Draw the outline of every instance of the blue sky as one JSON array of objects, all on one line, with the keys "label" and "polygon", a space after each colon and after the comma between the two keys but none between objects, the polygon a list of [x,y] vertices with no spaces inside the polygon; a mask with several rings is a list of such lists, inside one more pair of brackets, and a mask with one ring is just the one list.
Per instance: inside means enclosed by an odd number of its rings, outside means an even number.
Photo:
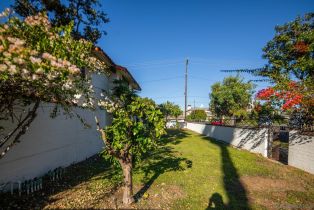
[{"label": "blue sky", "polygon": [[[103,27],[109,33],[99,41],[99,45],[103,48],[116,63],[127,67],[140,84],[143,90],[140,95],[152,98],[158,103],[168,100],[184,106],[184,68],[185,59],[189,57],[188,103],[193,105],[195,99],[196,106],[208,106],[210,86],[216,81],[220,81],[230,74],[219,71],[223,69],[254,68],[263,66],[266,61],[261,58],[263,46],[274,36],[274,27],[294,19],[298,15],[302,15],[308,12],[314,11],[314,0],[268,0],[256,1],[248,0],[244,1],[226,0],[215,1],[205,0],[158,0],[101,0],[104,10],[108,15],[111,21]],[[1,9],[5,8],[11,1],[0,1]],[[268,85],[261,83],[257,86],[258,90]],[[250,79],[249,75],[243,74],[246,80]]]}]

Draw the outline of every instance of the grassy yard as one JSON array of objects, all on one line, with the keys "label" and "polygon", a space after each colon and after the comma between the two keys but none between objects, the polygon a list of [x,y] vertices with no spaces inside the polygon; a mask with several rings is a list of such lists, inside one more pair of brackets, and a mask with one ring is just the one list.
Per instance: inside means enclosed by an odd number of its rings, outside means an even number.
[{"label": "grassy yard", "polygon": [[[170,130],[168,136],[164,139],[160,148],[152,153],[135,168],[134,175],[134,192],[138,201],[130,208],[161,209],[314,209],[314,176],[294,168],[276,163],[257,155],[241,150],[236,149],[189,131],[180,131]],[[15,201],[9,196],[2,196],[0,203],[0,208],[10,205],[14,210],[18,207],[31,209],[38,208],[123,208],[120,201],[122,196],[121,185],[121,173],[113,167],[100,156],[96,156],[81,163],[69,167],[62,181],[50,187],[48,191],[37,193],[33,196],[23,197]]]}]

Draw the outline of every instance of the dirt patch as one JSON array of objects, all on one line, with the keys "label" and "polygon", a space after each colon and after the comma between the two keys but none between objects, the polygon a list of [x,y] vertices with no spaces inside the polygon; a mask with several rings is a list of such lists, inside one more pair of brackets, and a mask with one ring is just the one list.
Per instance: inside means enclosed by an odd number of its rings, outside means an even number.
[{"label": "dirt patch", "polygon": [[279,209],[279,203],[280,203],[279,199],[280,197],[284,197],[285,199],[285,193],[281,191],[279,197],[275,198],[274,196],[272,199],[266,198],[268,197],[263,197],[263,195],[257,196],[259,197],[254,197],[250,199],[253,205],[254,204],[258,204],[256,205],[261,206],[269,210],[275,210]]},{"label": "dirt patch", "polygon": [[139,201],[139,205],[143,205],[143,207],[148,208],[155,208],[170,209],[170,206],[173,201],[184,197],[185,196],[183,192],[179,186],[173,185],[167,185],[163,182],[162,184],[154,186],[147,191],[142,197]]},{"label": "dirt patch", "polygon": [[[184,194],[180,187],[175,185],[167,185],[163,183],[160,185],[153,185],[139,198],[137,202],[129,206],[125,206],[122,202],[123,188],[121,187],[107,191],[100,187],[96,190],[89,190],[88,183],[82,183],[74,188],[62,192],[50,197],[49,200],[49,205],[45,206],[45,209],[53,209],[57,208],[61,209],[68,208],[90,208],[113,209],[126,208],[133,209],[137,209],[141,208],[148,209],[170,209],[171,205],[174,200],[184,197]],[[134,186],[134,193],[138,192],[143,186]]]},{"label": "dirt patch", "polygon": [[[295,209],[290,207],[294,205],[288,203],[287,192],[291,191],[296,192],[306,192],[306,189],[302,186],[298,180],[293,180],[275,179],[263,177],[251,176],[245,176],[240,178],[242,184],[244,185],[246,190],[247,190],[249,199],[252,204],[256,204],[270,210],[281,209],[287,209],[289,206],[289,209]],[[301,203],[297,205],[299,209],[307,209],[304,205],[308,203]]]},{"label": "dirt patch", "polygon": [[98,207],[107,208],[114,208],[114,200],[110,197],[117,191],[117,187],[109,189],[100,185],[96,188],[91,188],[90,183],[82,183],[70,189],[61,192],[49,197],[49,204],[43,209],[56,209],[56,208],[60,209],[83,208],[100,208]]},{"label": "dirt patch", "polygon": [[241,177],[241,181],[245,186],[245,187],[249,192],[260,191],[274,191],[285,191],[290,190],[301,191],[305,191],[304,187],[298,184],[293,182],[289,182],[286,180],[274,179],[262,177],[244,176],[246,177]]}]

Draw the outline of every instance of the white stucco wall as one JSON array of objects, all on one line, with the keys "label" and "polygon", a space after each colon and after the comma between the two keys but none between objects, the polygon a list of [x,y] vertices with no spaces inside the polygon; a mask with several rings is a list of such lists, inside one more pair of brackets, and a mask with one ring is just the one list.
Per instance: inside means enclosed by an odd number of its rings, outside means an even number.
[{"label": "white stucco wall", "polygon": [[289,132],[289,143],[288,160],[288,164],[290,165],[301,169],[314,174],[314,136],[310,136],[300,135],[297,130],[293,130]]},{"label": "white stucco wall", "polygon": [[191,130],[203,135],[208,136],[217,140],[223,141],[236,147],[248,150],[255,153],[259,153],[266,157],[267,157],[267,148],[268,130],[265,128],[256,129],[242,128],[238,128],[221,126],[217,126],[195,123],[190,123],[188,122],[186,126],[187,129]]},{"label": "white stucco wall", "polygon": [[[53,108],[53,104],[41,104],[38,110],[38,114],[26,133],[21,138],[21,142],[15,145],[0,161],[0,184],[12,181],[21,181],[44,175],[48,171],[61,166],[64,167],[76,162],[81,161],[101,151],[104,145],[97,131],[94,116],[97,115],[101,122],[102,126],[106,125],[109,121],[106,112],[103,110],[92,111],[84,109],[74,109],[78,114],[84,118],[91,128],[84,128],[83,124],[75,117],[71,118],[62,114],[53,119],[50,118],[50,113]],[[98,75],[93,75],[93,83],[96,94],[100,93],[101,89],[108,90],[109,84],[108,79]]]}]

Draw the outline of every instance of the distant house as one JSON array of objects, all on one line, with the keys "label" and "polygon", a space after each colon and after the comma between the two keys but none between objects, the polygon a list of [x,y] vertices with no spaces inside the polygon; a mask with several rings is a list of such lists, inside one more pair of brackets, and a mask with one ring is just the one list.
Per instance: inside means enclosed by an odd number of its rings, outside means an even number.
[{"label": "distant house", "polygon": [[248,112],[252,112],[254,110],[256,101],[254,100],[256,99],[251,99],[247,108],[247,109]]},{"label": "distant house", "polygon": [[[62,113],[54,119],[50,119],[50,114],[55,105],[47,103],[42,105],[38,110],[38,114],[28,130],[21,138],[21,142],[12,147],[8,153],[0,160],[0,185],[9,182],[23,181],[44,175],[45,173],[58,167],[65,167],[73,163],[81,161],[99,152],[103,149],[104,145],[97,132],[94,118],[95,114],[100,120],[103,127],[111,122],[105,110],[96,110],[94,111],[77,108],[73,109],[92,127],[86,128],[76,117],[70,118]],[[96,56],[109,66],[111,72],[110,76],[106,76],[95,74],[92,75],[92,81],[96,97],[104,90],[109,91],[113,86],[113,80],[118,79],[123,79],[128,83],[130,88],[137,90],[141,90],[140,86],[127,69],[114,63],[108,55],[104,51],[97,47],[94,52]],[[15,127],[8,122],[5,128],[9,129]]]}]

